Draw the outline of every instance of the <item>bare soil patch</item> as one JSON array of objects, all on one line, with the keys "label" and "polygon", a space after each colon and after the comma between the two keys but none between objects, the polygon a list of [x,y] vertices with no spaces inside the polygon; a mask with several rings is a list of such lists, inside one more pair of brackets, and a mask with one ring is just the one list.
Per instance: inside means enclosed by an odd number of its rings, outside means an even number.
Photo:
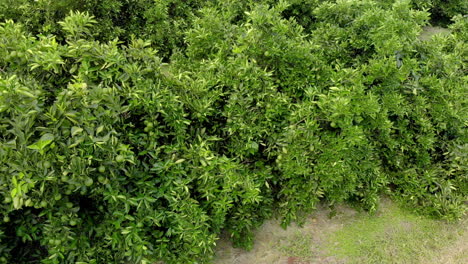
[{"label": "bare soil patch", "polygon": [[335,217],[329,218],[331,210],[323,206],[308,217],[303,227],[293,224],[285,230],[281,228],[279,220],[268,220],[256,232],[255,244],[251,252],[232,247],[226,234],[218,242],[214,264],[311,264],[386,263],[416,263],[425,264],[468,263],[468,239],[467,220],[465,219],[457,223],[447,223],[414,215],[400,209],[388,199],[384,199],[378,212],[374,215],[356,211],[347,206],[342,205],[337,207]]}]

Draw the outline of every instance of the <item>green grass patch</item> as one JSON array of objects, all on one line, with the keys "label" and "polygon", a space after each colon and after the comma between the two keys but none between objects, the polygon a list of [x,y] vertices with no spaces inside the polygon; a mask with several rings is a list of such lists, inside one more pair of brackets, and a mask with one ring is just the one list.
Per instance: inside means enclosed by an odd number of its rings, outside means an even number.
[{"label": "green grass patch", "polygon": [[[347,222],[342,229],[338,230],[330,236],[328,248],[331,255],[348,260],[347,263],[428,263],[435,259],[439,258],[442,251],[462,238],[465,231],[463,225],[467,221],[462,221],[459,223],[449,223],[422,217],[415,215],[392,204],[387,204],[378,215],[359,214],[352,220]],[[462,255],[458,256],[457,259],[466,259],[466,251],[462,251]]]},{"label": "green grass patch", "polygon": [[309,259],[313,257],[314,253],[312,249],[313,247],[313,243],[312,234],[304,233],[300,231],[296,231],[292,237],[288,239],[287,243],[279,247],[281,252],[286,256],[299,257],[303,259]]}]

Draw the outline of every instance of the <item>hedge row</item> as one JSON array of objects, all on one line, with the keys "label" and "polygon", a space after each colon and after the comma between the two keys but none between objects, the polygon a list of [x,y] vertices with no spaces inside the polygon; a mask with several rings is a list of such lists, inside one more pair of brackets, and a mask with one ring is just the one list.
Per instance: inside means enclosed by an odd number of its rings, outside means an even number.
[{"label": "hedge row", "polygon": [[[250,0],[238,1],[198,0],[73,0],[2,0],[0,4],[0,21],[13,20],[24,25],[25,29],[33,34],[54,34],[58,41],[63,41],[65,36],[58,22],[63,20],[71,11],[87,12],[96,19],[98,25],[93,26],[92,35],[94,39],[106,42],[118,38],[127,43],[135,36],[149,40],[157,47],[159,56],[167,62],[174,51],[186,49],[183,39],[186,31],[194,27],[193,20],[202,13],[203,8],[220,8],[229,12],[238,12],[232,22],[238,23],[242,21],[243,12],[249,10],[250,6],[257,4],[264,4],[273,5],[278,1],[272,0],[265,0],[257,1]],[[409,0],[412,7],[430,12],[433,22],[440,24],[447,24],[451,18],[457,15],[468,15],[468,1],[462,0]],[[314,14],[314,9],[323,3],[340,3],[347,1],[325,0],[287,0],[288,6],[283,12],[283,18],[287,19],[293,17],[300,26],[304,27],[305,32],[309,33],[314,24],[321,17]],[[374,1],[384,8],[390,7],[396,0],[379,0]]]},{"label": "hedge row", "polygon": [[[447,219],[457,219],[465,213],[468,190],[468,136],[467,19],[459,15],[454,18],[450,35],[422,42],[418,39],[422,26],[427,24],[429,13],[412,9],[409,1],[248,1],[185,1],[182,7],[179,1],[98,1],[103,5],[91,5],[96,1],[86,0],[77,9],[93,6],[93,12],[73,11],[58,23],[56,15],[68,13],[67,1],[24,1],[23,9],[15,9],[19,23],[8,20],[0,24],[0,207],[0,263],[152,263],[159,260],[169,263],[205,263],[210,261],[216,241],[223,230],[230,233],[234,244],[248,249],[253,245],[253,230],[269,217],[279,216],[285,226],[311,211],[321,201],[329,203],[352,202],[371,212],[377,208],[379,196],[385,193],[427,215]],[[45,13],[33,14],[31,5],[50,8]],[[50,19],[43,29],[36,27],[41,19]],[[129,16],[120,21],[122,12]],[[139,39],[140,35],[153,41]]]}]

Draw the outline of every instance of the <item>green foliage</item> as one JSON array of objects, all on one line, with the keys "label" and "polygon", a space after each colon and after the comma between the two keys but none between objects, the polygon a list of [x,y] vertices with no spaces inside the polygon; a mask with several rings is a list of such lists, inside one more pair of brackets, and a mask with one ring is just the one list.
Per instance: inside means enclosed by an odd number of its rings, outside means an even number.
[{"label": "green foliage", "polygon": [[442,20],[441,22],[445,22],[449,20],[453,17],[457,15],[468,15],[468,5],[467,1],[461,0],[412,0],[413,5],[417,8],[424,9],[429,9],[432,15],[435,22],[439,22],[438,20]]},{"label": "green foliage", "polygon": [[92,34],[99,40],[107,41],[118,38],[128,42],[134,36],[151,40],[159,51],[161,57],[167,58],[173,50],[183,46],[183,31],[188,28],[196,10],[209,1],[197,0],[184,1],[170,0],[39,0],[35,1],[29,0],[3,0],[0,4],[0,20],[10,19],[24,24],[31,33],[55,34],[60,41],[64,35],[58,22],[64,19],[72,11],[86,12],[95,17],[98,23],[93,28]]},{"label": "green foliage", "polygon": [[[285,226],[313,209],[321,199],[332,205],[341,201],[354,202],[372,212],[378,205],[379,195],[385,192],[426,214],[455,220],[465,213],[467,193],[467,95],[466,58],[466,17],[456,16],[450,35],[423,42],[417,38],[428,18],[428,13],[411,9],[409,1],[244,1],[202,2],[183,1],[107,1],[77,1],[76,11],[64,1],[19,1],[0,16],[15,18],[0,24],[0,208],[4,220],[0,225],[0,261],[55,263],[150,263],[160,260],[170,263],[204,263],[210,260],[218,235],[226,229],[237,246],[251,248],[254,229],[277,210]],[[172,54],[170,63],[162,63]],[[44,15],[34,14],[39,9]]]}]

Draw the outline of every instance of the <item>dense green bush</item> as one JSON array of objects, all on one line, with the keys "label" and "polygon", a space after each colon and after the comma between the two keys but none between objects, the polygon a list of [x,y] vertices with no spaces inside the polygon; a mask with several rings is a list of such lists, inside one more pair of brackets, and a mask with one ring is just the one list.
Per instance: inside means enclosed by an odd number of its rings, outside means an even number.
[{"label": "dense green bush", "polygon": [[19,1],[4,8],[1,17],[14,18],[0,24],[0,225],[0,263],[151,263],[160,260],[170,263],[205,263],[211,259],[216,241],[223,230],[229,232],[235,245],[250,248],[253,242],[253,230],[269,217],[280,216],[285,226],[315,208],[320,200],[332,205],[342,201],[355,203],[370,211],[376,210],[380,194],[385,193],[425,214],[444,219],[457,219],[465,213],[468,190],[468,94],[466,66],[468,20],[460,15],[454,18],[450,35],[423,42],[417,38],[429,17],[427,12],[412,10],[410,1],[317,1],[313,0],[275,1],[187,1],[178,9],[179,1],[86,1],[76,6],[65,4],[69,1]]},{"label": "dense green bush", "polygon": [[194,14],[207,0],[186,0],[182,1],[172,0],[35,0],[1,0],[0,5],[0,20],[10,19],[23,24],[32,33],[54,34],[59,41],[63,40],[64,36],[61,31],[58,22],[62,20],[72,11],[86,12],[95,17],[98,23],[93,28],[93,35],[96,40],[108,41],[117,38],[126,41],[130,41],[133,35],[153,41],[163,58],[167,58],[171,54],[172,50],[183,46],[183,32],[189,26]]},{"label": "dense green bush", "polygon": [[435,23],[445,23],[453,17],[457,15],[468,15],[468,2],[464,0],[412,0],[414,6],[421,9],[428,9],[431,13]]}]

